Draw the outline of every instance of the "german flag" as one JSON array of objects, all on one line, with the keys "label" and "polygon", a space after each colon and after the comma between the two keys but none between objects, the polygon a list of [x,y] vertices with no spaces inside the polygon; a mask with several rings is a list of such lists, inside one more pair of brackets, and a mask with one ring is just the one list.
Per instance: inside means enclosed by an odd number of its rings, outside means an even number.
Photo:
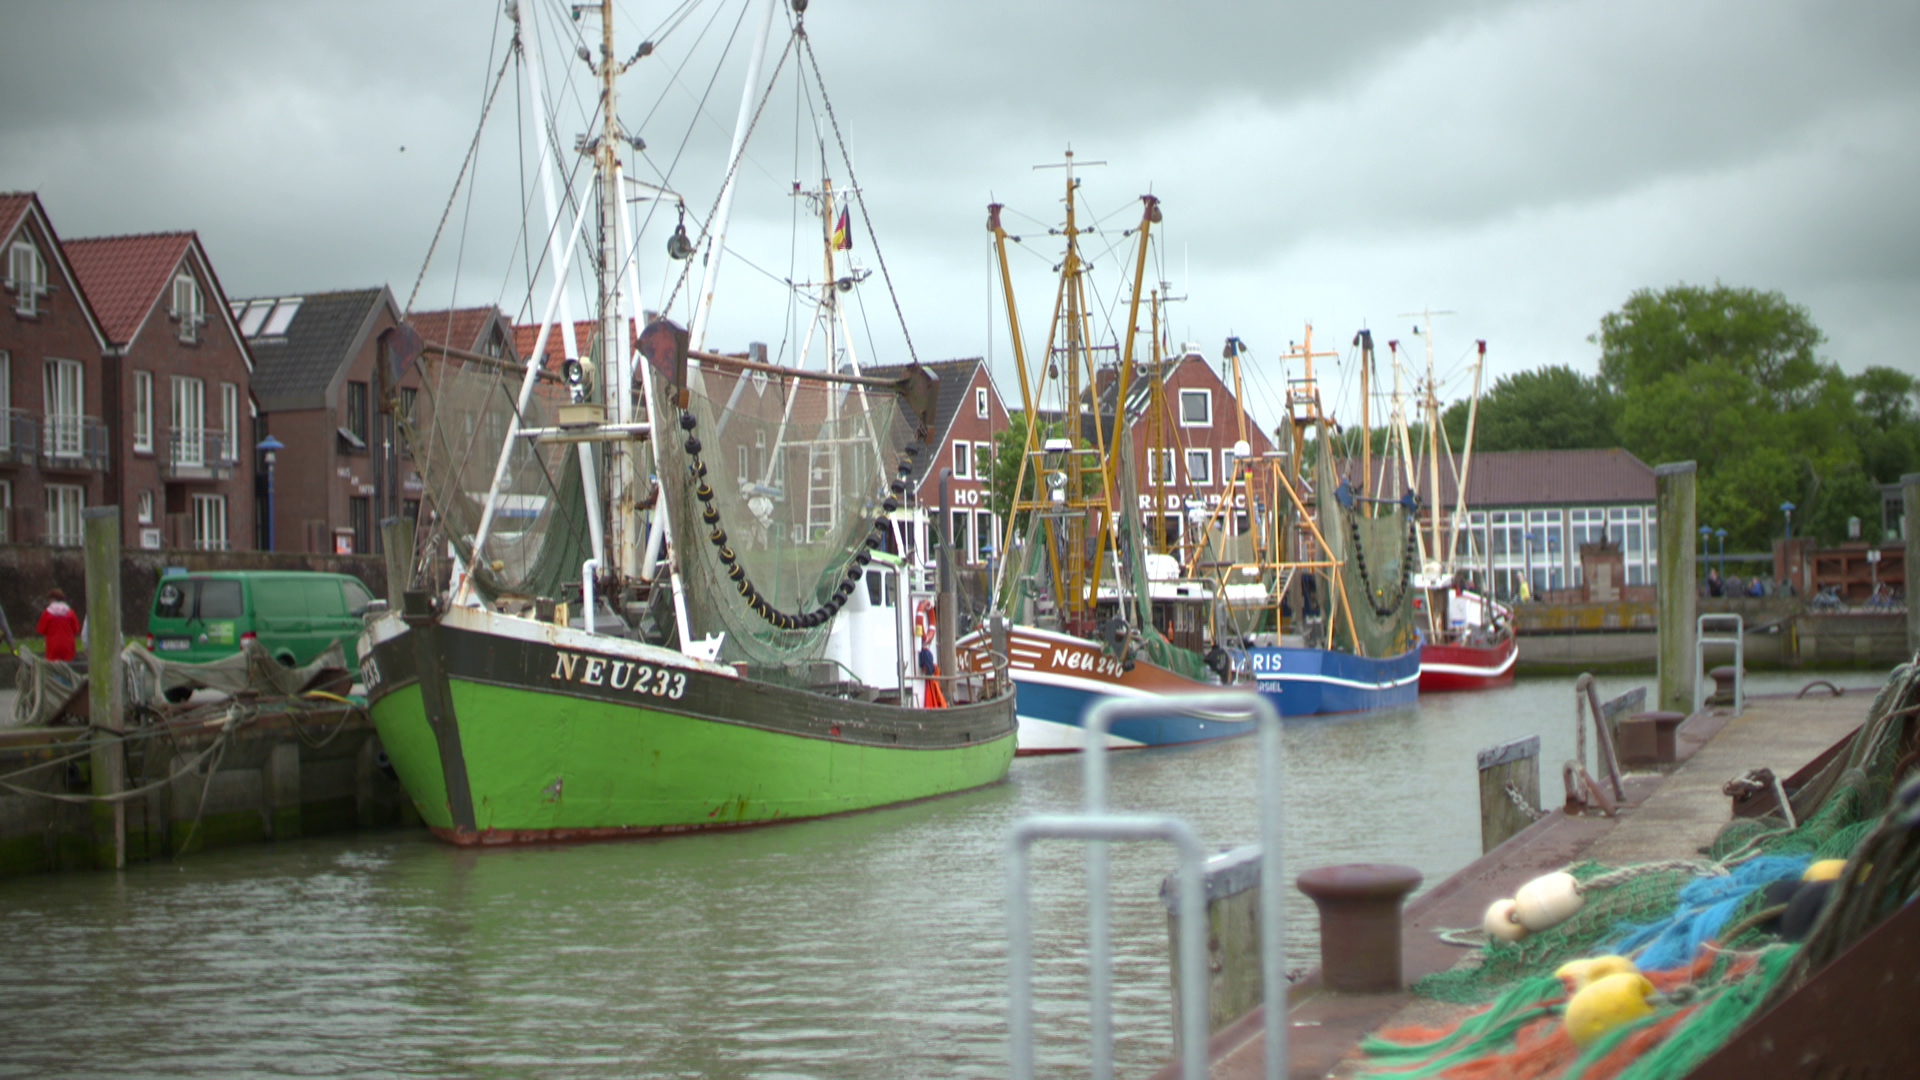
[{"label": "german flag", "polygon": [[852,239],[849,218],[849,211],[843,208],[834,227],[831,239],[832,247],[836,250],[850,250],[852,246]]}]

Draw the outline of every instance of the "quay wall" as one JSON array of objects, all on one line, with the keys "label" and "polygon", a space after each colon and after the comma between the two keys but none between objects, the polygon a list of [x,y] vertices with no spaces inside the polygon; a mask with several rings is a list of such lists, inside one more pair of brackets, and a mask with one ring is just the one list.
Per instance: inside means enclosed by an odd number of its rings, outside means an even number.
[{"label": "quay wall", "polygon": [[[1912,658],[1907,646],[1906,612],[1902,609],[1810,611],[1796,598],[1702,598],[1699,614],[1738,614],[1743,618],[1745,663],[1749,670],[1816,668],[1887,668]],[[1652,673],[1655,667],[1658,643],[1652,604],[1624,603],[1542,603],[1516,606],[1519,673],[1529,675]],[[1709,647],[1706,660],[1710,666],[1732,663],[1732,648]]]},{"label": "quay wall", "polygon": [[[121,745],[128,791],[152,787],[124,804],[127,863],[167,858],[197,850],[358,829],[418,823],[419,819],[387,766],[372,724],[362,710],[344,707],[258,714],[242,721],[222,739],[223,714],[208,721],[164,721],[130,729]],[[86,728],[49,727],[0,731],[0,775],[10,775],[10,788],[0,790],[0,876],[45,871],[112,868],[112,840],[99,834],[95,803],[58,801],[47,796],[87,796],[92,790]]]}]

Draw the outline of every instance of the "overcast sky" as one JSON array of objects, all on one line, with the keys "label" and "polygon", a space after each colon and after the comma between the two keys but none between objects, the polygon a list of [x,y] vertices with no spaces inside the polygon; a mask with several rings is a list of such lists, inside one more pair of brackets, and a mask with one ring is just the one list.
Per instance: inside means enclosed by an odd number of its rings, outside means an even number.
[{"label": "overcast sky", "polygon": [[[1278,354],[1313,324],[1316,345],[1341,352],[1325,375],[1329,397],[1350,399],[1354,330],[1412,343],[1410,312],[1432,307],[1443,397],[1462,397],[1472,339],[1488,340],[1489,378],[1553,363],[1596,370],[1589,333],[1635,289],[1685,282],[1774,288],[1807,307],[1830,338],[1824,354],[1851,372],[1876,363],[1920,374],[1912,335],[1920,297],[1920,4],[1763,1],[1481,0],[1328,4],[1118,0],[812,0],[805,24],[919,358],[993,355],[1007,395],[1017,396],[984,217],[990,199],[1006,203],[1029,348],[1039,347],[1051,304],[1062,173],[1033,167],[1076,153],[1085,206],[1107,231],[1089,242],[1102,304],[1122,292],[1125,238],[1145,191],[1163,200],[1152,278],[1170,283],[1170,333],[1216,357],[1229,333],[1248,343],[1262,420],[1277,420]],[[195,228],[232,298],[388,284],[405,305],[460,170],[511,27],[491,0],[414,3],[110,3],[0,4],[0,190],[36,190],[63,237]],[[628,157],[637,178],[667,181],[700,221],[719,187],[751,30],[740,0],[709,0],[684,15],[670,3],[623,5],[615,39],[623,55],[649,35],[662,44],[621,81],[621,119],[648,147]],[[791,181],[818,177],[813,135],[795,136],[794,77],[805,55],[785,62],[745,166],[710,345],[724,349],[791,336],[775,279],[818,265],[790,242]],[[478,156],[423,282],[417,307],[493,302],[523,310],[520,193],[532,201],[536,245],[545,217],[515,122],[533,115],[524,76],[509,68]],[[598,40],[597,16],[566,23],[561,4],[522,0],[551,85],[584,69],[551,49],[568,32]],[[863,361],[904,359],[879,273],[859,290]],[[657,211],[641,243],[642,295],[658,307],[673,282],[663,250],[672,210]],[[560,99],[559,142],[587,127],[577,98]],[[855,258],[877,272],[873,244],[857,224]],[[776,57],[790,19],[783,2],[773,38]]]}]

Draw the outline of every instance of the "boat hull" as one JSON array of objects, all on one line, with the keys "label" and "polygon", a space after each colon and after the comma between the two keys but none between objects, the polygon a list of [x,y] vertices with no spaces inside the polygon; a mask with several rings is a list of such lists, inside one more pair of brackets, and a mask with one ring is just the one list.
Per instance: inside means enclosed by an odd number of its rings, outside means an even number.
[{"label": "boat hull", "polygon": [[1507,684],[1513,681],[1517,657],[1517,640],[1510,635],[1490,645],[1428,644],[1423,647],[1420,668],[1420,688],[1422,692],[1444,692],[1478,690]]},{"label": "boat hull", "polygon": [[[1169,695],[1220,692],[1228,686],[1192,679],[1139,657],[1128,670],[1094,642],[1035,627],[1015,626],[1009,630],[1008,652],[1016,691],[1019,733],[1017,753],[1022,756],[1082,751],[1088,747],[1085,717],[1097,705],[1108,699],[1150,699]],[[1255,731],[1255,720],[1219,716],[1197,717],[1169,709],[1164,713],[1120,719],[1106,734],[1106,747],[1116,749],[1180,745],[1240,736]],[[978,633],[960,643],[977,658],[986,646]]]},{"label": "boat hull", "polygon": [[489,845],[647,835],[751,826],[878,808],[989,785],[1004,779],[1015,745],[1011,696],[935,711],[864,702],[740,678],[728,668],[693,660],[674,652],[475,610],[455,610],[436,620],[383,617],[362,641],[370,713],[400,780],[434,834],[457,845]]},{"label": "boat hull", "polygon": [[1329,649],[1291,646],[1267,646],[1248,649],[1261,692],[1275,696],[1283,717],[1364,711],[1401,706],[1415,702],[1421,686],[1421,649],[1416,648],[1393,657],[1369,658]]}]

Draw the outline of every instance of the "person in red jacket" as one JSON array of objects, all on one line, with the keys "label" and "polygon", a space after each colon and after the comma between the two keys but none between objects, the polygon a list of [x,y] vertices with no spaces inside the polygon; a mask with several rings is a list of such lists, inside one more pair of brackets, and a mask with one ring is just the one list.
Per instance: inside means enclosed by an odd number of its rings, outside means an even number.
[{"label": "person in red jacket", "polygon": [[72,661],[75,657],[75,644],[82,628],[80,618],[67,603],[63,591],[57,587],[49,591],[49,603],[39,618],[35,631],[45,639],[45,655],[49,661]]}]

